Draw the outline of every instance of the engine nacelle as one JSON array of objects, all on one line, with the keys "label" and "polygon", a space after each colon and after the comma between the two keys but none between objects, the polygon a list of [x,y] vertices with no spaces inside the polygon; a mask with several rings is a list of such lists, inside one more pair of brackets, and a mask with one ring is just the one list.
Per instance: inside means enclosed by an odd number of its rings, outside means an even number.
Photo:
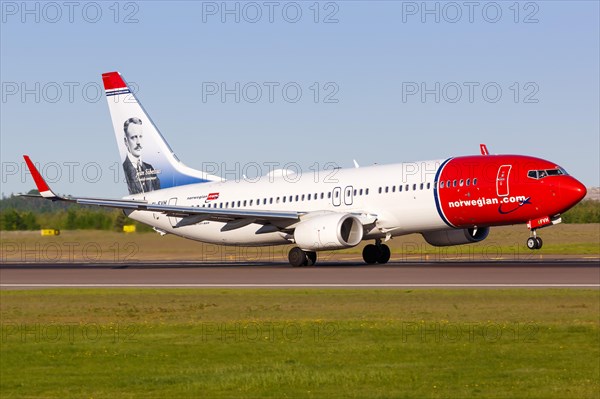
[{"label": "engine nacelle", "polygon": [[298,224],[294,232],[294,238],[296,243],[301,249],[313,251],[332,249],[339,249],[353,247],[359,244],[362,240],[364,231],[363,226],[357,217],[349,214],[331,213],[313,217]]},{"label": "engine nacelle", "polygon": [[458,245],[479,242],[487,238],[490,230],[489,227],[484,227],[480,228],[472,228],[456,230],[442,230],[423,233],[421,234],[429,244],[435,246],[445,246]]}]

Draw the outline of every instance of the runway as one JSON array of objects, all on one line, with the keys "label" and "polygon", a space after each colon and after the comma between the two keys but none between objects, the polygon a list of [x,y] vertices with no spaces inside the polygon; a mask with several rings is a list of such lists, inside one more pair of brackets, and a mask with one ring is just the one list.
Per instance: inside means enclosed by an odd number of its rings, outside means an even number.
[{"label": "runway", "polygon": [[0,289],[11,289],[71,287],[87,287],[92,288],[107,287],[206,288],[214,287],[249,288],[418,288],[533,288],[552,287],[575,288],[600,288],[600,261],[559,261],[513,262],[446,262],[438,263],[416,262],[392,262],[382,266],[368,266],[361,263],[344,264],[326,263],[311,267],[293,268],[283,263],[159,263],[107,264],[72,263],[66,264],[3,264],[0,268]]}]

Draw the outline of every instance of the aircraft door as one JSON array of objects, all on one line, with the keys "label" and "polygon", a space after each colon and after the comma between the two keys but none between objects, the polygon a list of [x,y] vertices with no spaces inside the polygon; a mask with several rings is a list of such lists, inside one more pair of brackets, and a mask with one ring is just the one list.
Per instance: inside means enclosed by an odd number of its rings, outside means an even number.
[{"label": "aircraft door", "polygon": [[345,205],[352,205],[353,203],[353,186],[346,186],[345,189],[344,197],[344,201]]},{"label": "aircraft door", "polygon": [[501,165],[498,171],[496,185],[497,191],[497,195],[500,197],[509,196],[509,177],[512,165]]},{"label": "aircraft door", "polygon": [[332,204],[335,206],[340,206],[341,204],[341,187],[335,187],[332,192]]}]

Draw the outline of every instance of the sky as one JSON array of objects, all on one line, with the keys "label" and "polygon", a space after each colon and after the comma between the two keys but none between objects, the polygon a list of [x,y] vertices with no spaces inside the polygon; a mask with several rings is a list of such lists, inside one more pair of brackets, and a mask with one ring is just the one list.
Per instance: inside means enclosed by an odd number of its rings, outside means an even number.
[{"label": "sky", "polygon": [[177,155],[187,166],[229,176],[243,173],[245,165],[274,165],[297,164],[306,170],[333,164],[352,168],[354,158],[361,166],[479,154],[479,143],[486,143],[491,153],[527,154],[556,162],[587,186],[600,186],[599,1],[478,2],[346,1],[260,1],[256,2],[216,1],[37,2],[1,1],[0,76],[2,87],[0,110],[0,153],[2,168],[1,195],[28,191],[35,186],[23,163],[22,154],[30,155],[57,192],[75,195],[121,197],[127,193],[101,80],[102,72],[119,71],[135,89],[138,98]]}]

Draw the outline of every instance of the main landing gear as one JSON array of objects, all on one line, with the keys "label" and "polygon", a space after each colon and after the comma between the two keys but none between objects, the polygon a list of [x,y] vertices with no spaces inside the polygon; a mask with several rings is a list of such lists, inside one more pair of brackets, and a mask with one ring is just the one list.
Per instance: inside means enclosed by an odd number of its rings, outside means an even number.
[{"label": "main landing gear", "polygon": [[531,250],[541,249],[543,245],[543,241],[542,241],[541,237],[538,237],[534,228],[531,232],[532,232],[532,236],[528,238],[526,243],[527,247]]},{"label": "main landing gear", "polygon": [[315,264],[317,259],[317,255],[316,252],[308,251],[304,251],[298,247],[293,247],[289,252],[288,258],[289,262],[293,267],[306,266],[311,266]]},{"label": "main landing gear", "polygon": [[369,244],[365,246],[362,253],[363,259],[367,264],[373,264],[377,263],[384,264],[388,262],[391,256],[391,252],[388,246],[384,244],[382,244],[381,239],[376,239],[375,244]]}]

